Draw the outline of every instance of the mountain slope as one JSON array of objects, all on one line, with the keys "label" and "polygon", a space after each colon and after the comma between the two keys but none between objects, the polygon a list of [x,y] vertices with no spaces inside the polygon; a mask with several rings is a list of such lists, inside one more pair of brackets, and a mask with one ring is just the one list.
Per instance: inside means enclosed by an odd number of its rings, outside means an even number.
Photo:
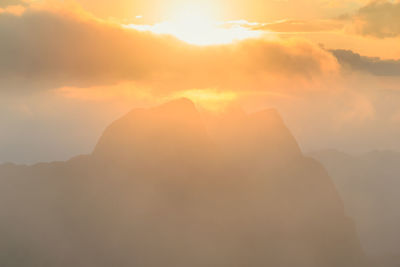
[{"label": "mountain slope", "polygon": [[345,215],[343,205],[328,175],[321,165],[314,160],[303,156],[296,142],[277,113],[271,110],[249,115],[242,112],[225,115],[211,123],[205,120],[190,101],[181,99],[154,108],[134,110],[109,126],[104,132],[92,154],[76,158],[66,162],[43,164],[28,167],[11,165],[0,166],[0,213],[5,219],[0,222],[0,232],[5,238],[0,241],[1,266],[227,266],[350,266],[365,266],[365,260],[352,223]]}]

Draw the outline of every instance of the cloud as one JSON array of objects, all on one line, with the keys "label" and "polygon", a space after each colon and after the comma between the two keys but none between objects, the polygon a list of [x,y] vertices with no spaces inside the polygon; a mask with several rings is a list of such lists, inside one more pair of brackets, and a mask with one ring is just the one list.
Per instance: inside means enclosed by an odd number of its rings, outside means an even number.
[{"label": "cloud", "polygon": [[355,14],[351,18],[353,22],[355,31],[359,34],[379,38],[398,37],[400,34],[400,1],[375,0],[358,10],[359,11]]},{"label": "cloud", "polygon": [[367,97],[363,95],[359,95],[355,94],[346,104],[348,105],[343,111],[339,111],[335,119],[335,126],[340,128],[345,126],[350,128],[350,126],[354,127],[354,124],[362,124],[368,121],[373,121],[376,117],[376,111],[374,106],[371,102]]},{"label": "cloud", "polygon": [[[0,130],[2,151],[15,151],[15,160],[25,155],[27,160],[38,159],[62,159],[78,153],[90,151],[98,134],[106,124],[134,106],[154,104],[155,99],[163,99],[173,96],[185,96],[203,99],[213,105],[213,100],[237,98],[237,102],[252,110],[268,107],[277,107],[302,144],[306,149],[333,146],[350,147],[356,149],[371,148],[383,141],[390,147],[399,149],[398,105],[399,61],[367,57],[352,51],[367,55],[379,54],[386,58],[392,57],[396,53],[384,54],[396,45],[396,39],[374,39],[348,34],[301,34],[317,43],[322,41],[328,47],[339,47],[353,50],[327,50],[306,41],[288,39],[289,33],[280,39],[271,34],[271,39],[251,39],[230,45],[208,46],[196,46],[187,44],[172,37],[124,28],[120,25],[99,19],[77,7],[66,8],[29,6],[25,5],[24,11],[18,15],[7,12],[0,13]],[[316,20],[282,20],[268,25],[270,31],[303,32],[329,32],[339,30],[339,25],[350,21]],[[41,140],[52,140],[46,148],[49,152],[37,153],[44,148]],[[335,75],[340,68],[352,70],[348,75]],[[330,44],[318,38],[328,36],[333,39]],[[23,151],[17,150],[24,143],[32,144]],[[53,156],[56,151],[63,151],[61,156]],[[82,128],[87,136],[82,138]]]},{"label": "cloud", "polygon": [[26,3],[26,1],[16,0],[4,0],[0,1],[0,8],[5,8],[3,7],[12,6],[21,5]]},{"label": "cloud", "polygon": [[400,76],[400,60],[383,60],[379,58],[375,57],[370,57],[362,56],[350,50],[342,50],[330,50],[337,59],[340,64],[345,68],[349,68],[352,70],[360,71],[368,73],[379,76]]},{"label": "cloud", "polygon": [[253,27],[254,30],[267,30],[275,32],[281,32],[285,33],[288,32],[292,33],[311,32],[328,32],[341,31],[344,27],[343,22],[338,20],[312,20],[308,21],[304,20],[282,20],[275,22],[271,23],[267,23],[257,26]]},{"label": "cloud", "polygon": [[235,0],[231,1],[223,0],[208,0],[196,1],[174,0],[148,0],[144,1],[136,0],[118,0],[110,1],[88,0],[77,0],[88,10],[93,13],[102,18],[106,18],[113,17],[132,21],[135,16],[139,15],[143,16],[141,20],[147,23],[155,23],[166,19],[170,19],[179,11],[181,6],[190,3],[202,6],[213,16],[222,21],[226,21],[242,19],[262,22],[278,20],[286,18],[292,18],[304,20],[308,20],[318,18],[332,18],[344,13],[351,11],[368,1],[369,0],[269,0],[265,1],[255,0]]},{"label": "cloud", "polygon": [[[400,1],[380,0],[373,0],[359,8],[355,13],[346,13],[339,16],[335,16],[331,19],[310,19],[306,20],[290,19],[285,19],[270,23],[265,23],[254,26],[253,28],[269,30],[275,32],[289,33],[330,32],[346,31],[350,34],[355,34],[380,38],[398,37],[400,34]],[[363,0],[358,4],[363,4]]]},{"label": "cloud", "polygon": [[[255,30],[265,30],[282,33],[317,33],[326,32],[330,33],[345,32],[350,35],[360,35],[378,38],[394,38],[400,36],[400,0],[373,0],[366,3],[368,1],[361,1],[352,4],[358,7],[355,13],[343,13],[339,15],[328,16],[323,19],[319,18],[307,19],[283,19],[268,23],[258,23],[243,25]],[[329,4],[336,5],[335,1],[325,1]],[[352,9],[348,6],[347,11]],[[347,1],[339,1],[348,3]]]},{"label": "cloud", "polygon": [[236,88],[250,86],[267,87],[290,76],[290,80],[310,81],[323,74],[337,71],[338,66],[335,58],[328,52],[306,41],[288,41],[253,39],[227,45],[209,46],[195,46],[184,43],[171,36],[161,35],[124,28],[119,25],[100,20],[78,9],[73,10],[57,9],[29,8],[19,16],[6,13],[0,14],[0,34],[2,38],[0,49],[0,82],[2,90],[21,90],[25,87],[32,89],[48,89],[66,86],[86,87],[100,85],[114,84],[120,81],[134,81],[159,90],[174,90],[200,88]]},{"label": "cloud", "polygon": [[5,13],[7,13],[15,15],[19,15],[23,14],[25,10],[28,3],[27,1],[11,0],[4,0],[0,2],[0,14]]}]

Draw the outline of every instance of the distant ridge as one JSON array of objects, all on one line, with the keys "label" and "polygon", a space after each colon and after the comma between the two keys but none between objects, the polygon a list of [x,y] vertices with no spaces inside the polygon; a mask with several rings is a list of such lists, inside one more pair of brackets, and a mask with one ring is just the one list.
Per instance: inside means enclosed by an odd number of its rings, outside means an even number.
[{"label": "distant ridge", "polygon": [[400,224],[400,215],[398,205],[400,198],[398,192],[400,185],[400,153],[393,151],[381,151],[377,150],[355,155],[347,154],[343,152],[335,150],[320,150],[309,154],[323,163],[333,180],[344,201],[347,213],[353,217],[357,227],[363,245],[367,253],[372,256],[379,266],[392,267],[400,265],[400,236],[393,234],[397,232]]}]

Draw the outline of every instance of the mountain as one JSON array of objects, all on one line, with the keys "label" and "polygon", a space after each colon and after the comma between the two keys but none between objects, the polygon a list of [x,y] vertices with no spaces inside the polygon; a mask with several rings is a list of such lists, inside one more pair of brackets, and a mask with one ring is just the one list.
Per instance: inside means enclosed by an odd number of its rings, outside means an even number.
[{"label": "mountain", "polygon": [[344,200],[347,211],[355,220],[365,251],[373,258],[377,261],[379,266],[400,266],[400,255],[399,251],[400,243],[399,227],[400,223],[400,214],[398,206],[400,199],[398,192],[400,185],[400,153],[392,151],[373,151],[358,155],[351,155],[341,152],[333,150],[324,150],[311,153],[312,156],[322,162],[328,171],[335,183],[341,195]]},{"label": "mountain", "polygon": [[212,118],[207,118],[198,112],[193,103],[186,99],[179,99],[157,107],[145,109],[135,109],[107,127],[91,155],[80,156],[65,162],[45,163],[32,166],[4,165],[0,167],[0,212],[2,219],[0,223],[0,266],[175,266],[244,266],[321,267],[366,266],[366,259],[361,248],[353,223],[345,214],[343,204],[329,176],[320,163],[303,155],[293,137],[276,111],[268,110],[252,114],[237,110]]}]

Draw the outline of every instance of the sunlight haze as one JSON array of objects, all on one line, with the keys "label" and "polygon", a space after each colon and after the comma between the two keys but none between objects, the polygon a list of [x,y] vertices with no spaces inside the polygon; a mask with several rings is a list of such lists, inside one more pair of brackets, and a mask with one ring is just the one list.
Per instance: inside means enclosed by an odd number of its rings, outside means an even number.
[{"label": "sunlight haze", "polygon": [[167,267],[400,267],[400,242],[398,198],[400,170],[400,0],[42,0],[0,0],[0,267],[108,267],[112,266]]}]

